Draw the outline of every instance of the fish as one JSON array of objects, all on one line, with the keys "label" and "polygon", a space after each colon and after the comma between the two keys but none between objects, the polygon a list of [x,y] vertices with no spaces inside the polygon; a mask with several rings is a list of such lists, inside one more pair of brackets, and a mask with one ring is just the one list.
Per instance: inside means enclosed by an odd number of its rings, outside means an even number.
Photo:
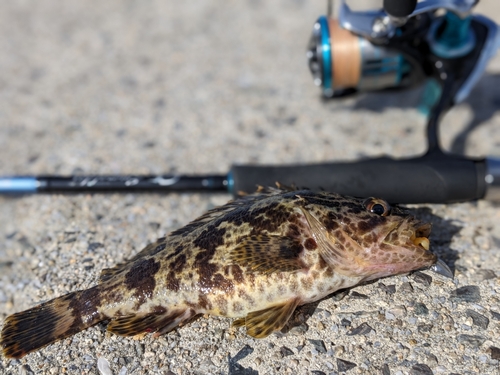
[{"label": "fish", "polygon": [[255,338],[264,338],[284,328],[296,307],[317,301],[340,289],[348,288],[376,279],[430,267],[447,268],[429,249],[431,225],[418,220],[404,209],[377,198],[353,198],[332,193],[276,187],[264,189],[231,201],[206,213],[197,219],[150,244],[127,262],[101,272],[98,284],[90,288],[70,293],[9,316],[4,321],[0,339],[3,355],[8,358],[20,358],[47,345],[77,333],[102,321],[108,321],[107,331],[127,337],[151,332],[156,337],[169,332],[203,314],[234,318],[233,327],[245,329],[247,334]]}]

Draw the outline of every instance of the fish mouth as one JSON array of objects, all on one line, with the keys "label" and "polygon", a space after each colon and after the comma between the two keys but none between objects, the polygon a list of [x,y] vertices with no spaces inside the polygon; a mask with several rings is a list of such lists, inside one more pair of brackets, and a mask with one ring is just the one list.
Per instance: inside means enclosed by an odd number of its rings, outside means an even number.
[{"label": "fish mouth", "polygon": [[393,257],[393,259],[383,259],[383,262],[376,261],[377,265],[371,269],[378,269],[367,279],[373,279],[379,277],[398,274],[424,268],[428,269],[446,277],[453,278],[453,273],[443,260],[440,259],[430,251],[430,245],[429,236],[431,232],[432,224],[422,222],[412,217],[408,217],[400,221],[393,222],[392,227],[382,243],[398,254],[398,257]]},{"label": "fish mouth", "polygon": [[382,236],[383,240],[382,242],[390,245],[396,241],[401,242],[411,247],[414,246],[429,251],[430,247],[430,243],[429,236],[431,232],[432,225],[429,223],[422,222],[412,217],[408,217],[404,219],[395,221],[392,224]]},{"label": "fish mouth", "polygon": [[416,246],[422,247],[424,249],[428,251],[430,249],[430,245],[429,236],[431,232],[431,223],[424,223],[418,222],[414,227],[415,229],[410,237],[410,241]]}]

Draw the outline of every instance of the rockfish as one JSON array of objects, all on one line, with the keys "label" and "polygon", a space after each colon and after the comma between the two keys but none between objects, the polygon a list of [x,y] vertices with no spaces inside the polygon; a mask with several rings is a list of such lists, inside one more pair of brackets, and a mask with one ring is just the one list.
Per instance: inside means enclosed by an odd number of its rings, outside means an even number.
[{"label": "rockfish", "polygon": [[0,343],[6,357],[19,358],[46,345],[74,334],[105,320],[110,320],[106,330],[127,337],[150,331],[157,336],[168,332],[199,314],[210,314],[235,318],[233,326],[246,328],[246,334],[256,338],[263,338],[283,328],[297,306],[316,301],[339,289],[351,287],[366,281],[432,266],[437,263],[437,257],[429,251],[430,224],[422,223],[400,208],[391,206],[383,200],[374,198],[362,199],[341,196],[333,193],[304,190],[263,189],[255,194],[246,196],[209,211],[194,221],[149,245],[126,263],[102,271],[98,285],[86,290],[76,291],[7,317],[3,326]]}]

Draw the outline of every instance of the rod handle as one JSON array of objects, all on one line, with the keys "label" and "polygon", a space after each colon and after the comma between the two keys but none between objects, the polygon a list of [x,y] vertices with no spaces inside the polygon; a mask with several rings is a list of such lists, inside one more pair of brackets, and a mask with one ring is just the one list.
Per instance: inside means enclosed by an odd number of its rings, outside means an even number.
[{"label": "rod handle", "polygon": [[233,166],[230,175],[232,179],[232,191],[235,195],[241,192],[254,192],[257,186],[275,186],[276,182],[287,185],[314,190],[324,190],[352,196],[363,197],[373,196],[385,199],[392,203],[448,203],[480,199],[484,197],[486,190],[484,160],[473,160],[457,157],[440,155],[439,157],[426,156],[412,159],[397,160],[385,157],[355,162],[327,163],[308,165],[268,166]]}]

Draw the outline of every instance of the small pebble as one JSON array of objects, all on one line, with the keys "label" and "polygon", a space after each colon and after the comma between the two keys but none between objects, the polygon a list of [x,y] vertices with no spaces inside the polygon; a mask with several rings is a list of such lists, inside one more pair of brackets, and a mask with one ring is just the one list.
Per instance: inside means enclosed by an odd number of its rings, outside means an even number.
[{"label": "small pebble", "polygon": [[342,345],[340,345],[335,347],[334,352],[336,356],[342,355],[345,351],[345,347]]},{"label": "small pebble", "polygon": [[139,342],[140,341],[136,341],[134,342],[136,351],[138,357],[142,357],[144,352],[144,345]]},{"label": "small pebble", "polygon": [[349,336],[358,335],[366,335],[370,333],[373,329],[365,322],[363,323],[346,334]]},{"label": "small pebble", "polygon": [[450,300],[454,302],[469,302],[476,303],[481,301],[481,297],[479,287],[474,285],[470,285],[459,288],[455,290],[450,293]]},{"label": "small pebble", "polygon": [[413,287],[410,282],[405,282],[400,286],[399,291],[403,293],[409,292],[410,293],[414,291]]},{"label": "small pebble", "polygon": [[490,354],[492,359],[495,360],[499,360],[500,358],[500,348],[494,347],[495,346],[490,346],[490,348],[488,350],[489,354]]},{"label": "small pebble", "polygon": [[280,352],[282,357],[284,357],[289,356],[294,354],[292,350],[284,346],[280,348]]},{"label": "small pebble", "polygon": [[489,324],[489,319],[485,316],[476,312],[476,311],[469,309],[466,310],[466,315],[472,318],[473,322],[473,324],[483,329],[487,329],[487,328]]},{"label": "small pebble", "polygon": [[480,282],[486,280],[488,280],[493,279],[497,277],[495,272],[493,270],[489,269],[481,269],[477,270],[473,278]]},{"label": "small pebble", "polygon": [[351,326],[351,321],[347,319],[343,318],[341,321],[341,325],[344,327],[348,327]]},{"label": "small pebble", "polygon": [[493,319],[496,320],[500,320],[500,313],[496,312],[492,310],[490,310],[490,312],[492,316]]},{"label": "small pebble", "polygon": [[327,375],[323,372],[318,370],[314,370],[310,372],[312,373],[310,374],[317,375]]},{"label": "small pebble", "polygon": [[471,345],[473,347],[477,348],[481,346],[486,340],[487,339],[483,337],[478,335],[474,335],[460,334],[457,338],[458,341],[464,343]]},{"label": "small pebble", "polygon": [[415,272],[413,275],[413,277],[414,281],[427,287],[429,287],[431,284],[433,279],[432,278],[432,277],[428,275],[421,272]]},{"label": "small pebble", "polygon": [[102,357],[98,357],[97,364],[98,369],[101,374],[104,375],[113,375],[111,370],[109,366],[109,362],[106,358]]},{"label": "small pebble", "polygon": [[89,252],[93,252],[99,248],[105,246],[101,243],[97,242],[91,242],[90,244],[89,242],[87,249]]},{"label": "small pebble", "polygon": [[429,311],[427,307],[424,303],[418,302],[416,302],[413,307],[415,315],[428,315],[429,313]]},{"label": "small pebble", "polygon": [[478,358],[480,362],[485,363],[489,360],[488,359],[486,355],[480,355]]},{"label": "small pebble", "polygon": [[393,314],[388,310],[386,310],[385,315],[385,319],[389,320],[393,320],[396,319],[395,315]]},{"label": "small pebble", "polygon": [[433,373],[431,369],[427,365],[423,364],[415,364],[412,368],[410,372],[410,375],[433,375]]},{"label": "small pebble", "polygon": [[405,316],[406,314],[406,308],[403,306],[396,306],[388,310],[388,312],[396,317],[401,318]]},{"label": "small pebble", "polygon": [[438,365],[438,360],[436,356],[434,354],[430,353],[425,353],[426,359],[426,363],[429,365],[434,367]]},{"label": "small pebble", "polygon": [[389,366],[387,365],[389,364],[384,364],[384,366],[382,368],[382,375],[391,375]]},{"label": "small pebble", "polygon": [[354,291],[350,293],[350,298],[355,299],[369,299],[369,296]]},{"label": "small pebble", "polygon": [[319,353],[325,353],[327,352],[326,347],[323,341],[324,340],[319,340],[309,339],[308,341],[310,342]]},{"label": "small pebble", "polygon": [[433,327],[433,325],[431,324],[421,324],[417,326],[417,329],[419,333],[427,333],[431,331]]},{"label": "small pebble", "polygon": [[384,283],[380,282],[378,285],[379,288],[385,292],[390,295],[394,294],[396,291],[396,286],[394,285],[385,285]]},{"label": "small pebble", "polygon": [[338,371],[341,372],[346,372],[356,367],[357,365],[358,364],[338,358],[337,359],[337,363]]},{"label": "small pebble", "polygon": [[22,366],[21,366],[19,374],[22,375],[34,375],[34,373],[28,365],[24,365]]}]

